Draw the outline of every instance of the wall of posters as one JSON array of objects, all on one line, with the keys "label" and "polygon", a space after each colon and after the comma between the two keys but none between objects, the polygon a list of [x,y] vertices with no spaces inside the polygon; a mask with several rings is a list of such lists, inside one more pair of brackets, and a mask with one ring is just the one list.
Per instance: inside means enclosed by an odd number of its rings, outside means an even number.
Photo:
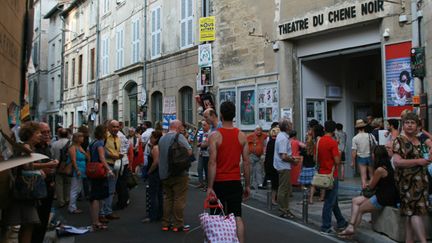
[{"label": "wall of posters", "polygon": [[265,128],[269,128],[274,121],[278,121],[279,117],[279,108],[278,103],[279,97],[277,87],[276,85],[260,85],[256,87],[258,96],[257,100],[258,108],[258,123],[261,127]]},{"label": "wall of posters", "polygon": [[277,82],[271,82],[273,83],[257,84],[249,86],[245,86],[225,88],[220,89],[218,93],[218,106],[225,101],[230,101],[237,105],[235,122],[241,130],[254,130],[257,125],[260,125],[265,130],[269,130],[272,123],[279,120],[280,115],[279,102],[279,95]]},{"label": "wall of posters", "polygon": [[399,118],[402,111],[406,109],[412,110],[412,98],[414,95],[414,80],[411,75],[410,57],[411,49],[411,42],[404,42],[400,43],[385,46],[385,58],[386,90],[386,102],[387,110],[386,108],[387,118]]}]

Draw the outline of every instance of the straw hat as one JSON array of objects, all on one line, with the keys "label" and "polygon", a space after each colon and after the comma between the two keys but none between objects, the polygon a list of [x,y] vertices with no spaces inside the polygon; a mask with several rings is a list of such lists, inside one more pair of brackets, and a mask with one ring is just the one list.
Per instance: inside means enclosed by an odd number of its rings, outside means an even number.
[{"label": "straw hat", "polygon": [[363,121],[365,120],[359,119],[356,121],[355,128],[362,128],[367,126],[367,124]]}]

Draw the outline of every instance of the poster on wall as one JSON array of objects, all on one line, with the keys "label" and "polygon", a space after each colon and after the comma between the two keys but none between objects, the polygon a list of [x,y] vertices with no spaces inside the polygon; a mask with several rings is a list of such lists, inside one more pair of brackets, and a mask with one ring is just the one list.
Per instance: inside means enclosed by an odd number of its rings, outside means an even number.
[{"label": "poster on wall", "polygon": [[234,89],[223,89],[219,90],[219,105],[223,103],[225,101],[230,101],[235,104],[236,104],[236,90]]},{"label": "poster on wall", "polygon": [[201,66],[211,66],[212,64],[212,53],[211,44],[203,44],[198,46],[198,54],[199,52],[198,59],[198,65]]},{"label": "poster on wall", "polygon": [[279,120],[279,102],[277,86],[275,83],[271,85],[261,85],[257,86],[257,95],[258,117],[258,124],[265,130],[269,130],[272,123]]},{"label": "poster on wall", "polygon": [[404,42],[385,46],[385,66],[386,82],[385,80],[386,88],[386,110],[387,118],[399,118],[402,111],[407,109],[412,110],[412,98],[414,94],[414,79],[412,79],[410,62],[411,42]]},{"label": "poster on wall", "polygon": [[162,113],[165,114],[175,114],[176,112],[176,101],[175,96],[167,96],[163,98],[163,109]]},{"label": "poster on wall", "polygon": [[212,67],[210,66],[203,66],[205,67],[200,67],[201,82],[201,86],[205,87],[209,86],[213,86],[212,71]]},{"label": "poster on wall", "polygon": [[252,88],[247,88],[240,90],[240,125],[243,126],[247,126],[252,127],[256,124],[255,121],[255,109],[256,111],[255,102],[255,87],[250,87]]}]

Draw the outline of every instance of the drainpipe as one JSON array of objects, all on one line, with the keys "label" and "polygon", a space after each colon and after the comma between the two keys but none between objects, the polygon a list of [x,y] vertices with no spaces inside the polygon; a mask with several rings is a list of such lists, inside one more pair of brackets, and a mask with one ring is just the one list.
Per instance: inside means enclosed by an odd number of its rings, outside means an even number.
[{"label": "drainpipe", "polygon": [[[96,98],[94,102],[94,107],[96,103],[100,106],[99,104],[100,100],[100,51],[100,9],[100,5],[99,0],[96,0],[97,4],[96,27],[96,75],[95,90],[95,94]],[[99,116],[100,115],[96,116],[95,125],[99,125]],[[96,111],[96,109],[93,110]],[[99,109],[98,112],[99,114]]]},{"label": "drainpipe", "polygon": [[[142,103],[142,106],[145,107],[147,106],[149,97],[147,97],[147,88],[146,84],[147,84],[146,78],[147,68],[146,70],[147,58],[147,0],[144,0],[143,15],[143,22],[144,26],[143,37],[143,59],[142,78],[142,92],[141,96],[142,98],[145,94],[146,95],[146,104]],[[145,110],[143,118],[144,120],[148,120],[147,119],[148,108],[144,108]]]},{"label": "drainpipe", "polygon": [[[64,73],[65,57],[64,59],[65,51],[65,31],[66,25],[64,17],[63,17],[60,12],[60,18],[62,22],[62,28],[61,47],[61,59],[60,82],[60,108],[61,114],[63,117],[63,111],[62,109],[64,105],[63,100],[64,94],[63,96],[64,86]],[[67,124],[64,124],[64,119],[62,119],[63,126]]]}]

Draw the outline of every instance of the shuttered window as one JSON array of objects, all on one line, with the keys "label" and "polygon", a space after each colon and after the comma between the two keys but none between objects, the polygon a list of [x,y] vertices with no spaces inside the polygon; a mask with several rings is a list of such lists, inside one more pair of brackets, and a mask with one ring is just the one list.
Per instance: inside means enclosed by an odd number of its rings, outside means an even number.
[{"label": "shuttered window", "polygon": [[116,69],[121,69],[124,65],[124,30],[123,28],[119,28],[116,33]]},{"label": "shuttered window", "polygon": [[132,22],[132,63],[135,63],[139,61],[140,59],[140,23],[139,19],[137,19]]},{"label": "shuttered window", "polygon": [[151,11],[151,33],[152,41],[151,46],[152,44],[152,50],[151,54],[152,58],[160,57],[161,53],[161,6],[157,7]]},{"label": "shuttered window", "polygon": [[181,26],[181,48],[184,48],[189,47],[193,45],[193,0],[181,0],[181,22],[180,20]]}]

